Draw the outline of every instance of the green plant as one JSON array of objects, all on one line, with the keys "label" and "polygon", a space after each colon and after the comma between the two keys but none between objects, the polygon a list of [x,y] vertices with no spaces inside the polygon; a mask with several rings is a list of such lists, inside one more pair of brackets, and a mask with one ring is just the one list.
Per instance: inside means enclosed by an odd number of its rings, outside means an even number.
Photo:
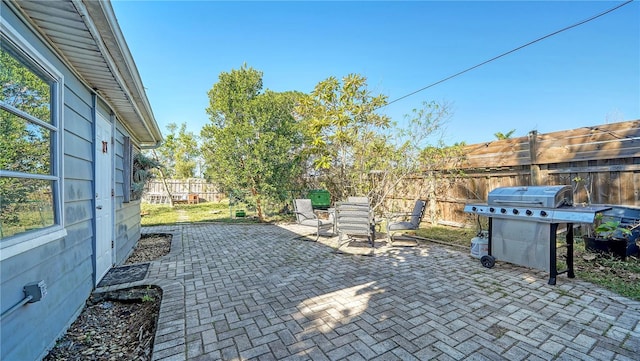
[{"label": "green plant", "polygon": [[137,153],[133,159],[133,180],[131,194],[132,199],[136,200],[140,198],[148,181],[153,178],[153,173],[152,175],[151,170],[160,167],[160,164],[156,161],[148,157],[141,153]]},{"label": "green plant", "polygon": [[623,239],[631,235],[632,232],[628,229],[624,227],[620,226],[620,221],[607,221],[603,222],[596,226],[594,230],[597,236],[603,238],[611,238],[615,237],[621,233]]}]

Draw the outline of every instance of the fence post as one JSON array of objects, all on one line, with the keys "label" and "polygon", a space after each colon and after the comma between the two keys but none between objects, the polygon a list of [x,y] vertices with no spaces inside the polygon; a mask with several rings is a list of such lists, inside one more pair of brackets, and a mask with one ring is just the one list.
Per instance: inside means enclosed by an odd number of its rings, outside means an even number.
[{"label": "fence post", "polygon": [[436,181],[436,177],[433,172],[429,172],[427,176],[428,183],[427,188],[427,199],[429,212],[430,216],[430,220],[429,220],[432,225],[437,225],[437,195],[436,188],[437,190]]},{"label": "fence post", "polygon": [[534,186],[541,185],[542,181],[540,167],[537,163],[537,130],[533,130],[528,133],[529,146],[530,168],[530,183]]}]

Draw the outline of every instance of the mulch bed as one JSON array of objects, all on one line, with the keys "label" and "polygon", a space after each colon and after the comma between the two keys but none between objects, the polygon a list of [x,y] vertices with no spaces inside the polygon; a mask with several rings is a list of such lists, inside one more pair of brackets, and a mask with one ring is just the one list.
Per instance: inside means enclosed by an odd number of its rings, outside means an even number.
[{"label": "mulch bed", "polygon": [[[64,360],[72,361],[89,360],[105,361],[126,360],[151,360],[157,320],[162,294],[160,289],[148,286],[93,294],[80,315],[67,331],[64,336],[57,340],[56,345],[44,359],[45,361]],[[127,277],[133,275],[144,278],[149,264],[138,264],[142,262],[149,262],[170,253],[171,235],[161,234],[151,234],[142,236],[132,254],[124,264],[133,266],[120,267],[118,280],[125,281],[132,279]]]}]

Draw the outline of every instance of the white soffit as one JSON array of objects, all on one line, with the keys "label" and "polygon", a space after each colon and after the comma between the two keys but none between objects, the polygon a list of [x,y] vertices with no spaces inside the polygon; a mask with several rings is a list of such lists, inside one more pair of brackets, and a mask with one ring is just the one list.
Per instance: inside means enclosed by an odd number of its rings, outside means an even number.
[{"label": "white soffit", "polygon": [[22,0],[13,3],[40,33],[59,53],[81,78],[113,107],[117,115],[142,147],[156,147],[163,138],[156,122],[137,69],[109,2],[105,1],[62,0],[54,1]]}]

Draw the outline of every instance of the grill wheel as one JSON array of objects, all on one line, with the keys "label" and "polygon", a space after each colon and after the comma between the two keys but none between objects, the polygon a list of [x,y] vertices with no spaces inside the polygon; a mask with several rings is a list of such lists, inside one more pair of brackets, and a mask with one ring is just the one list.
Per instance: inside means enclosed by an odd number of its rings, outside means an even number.
[{"label": "grill wheel", "polygon": [[481,257],[481,263],[484,267],[489,268],[493,268],[495,264],[495,257],[494,257],[490,255],[485,255]]}]

